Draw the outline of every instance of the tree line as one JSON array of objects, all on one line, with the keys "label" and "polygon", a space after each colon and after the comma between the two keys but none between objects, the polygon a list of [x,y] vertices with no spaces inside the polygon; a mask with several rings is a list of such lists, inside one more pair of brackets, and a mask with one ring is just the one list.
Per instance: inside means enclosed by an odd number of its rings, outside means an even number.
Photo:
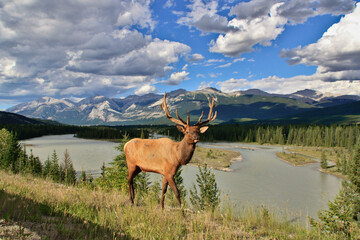
[{"label": "tree line", "polygon": [[[355,145],[356,141],[360,138],[360,125],[281,125],[277,126],[273,125],[246,125],[232,124],[230,125],[212,125],[201,137],[201,141],[209,142],[214,141],[221,141],[240,142],[266,144],[294,145],[303,146],[330,147],[341,147],[350,148]],[[166,127],[161,129],[161,134],[170,136],[176,139],[182,139],[183,136],[173,127]]]},{"label": "tree line", "polygon": [[149,137],[149,132],[146,128],[142,128],[135,126],[118,126],[114,127],[106,126],[85,126],[63,125],[37,124],[0,124],[0,129],[4,128],[11,132],[15,133],[18,140],[28,139],[48,135],[74,134],[76,136],[80,138],[99,139],[121,139],[126,132],[131,138],[143,136],[145,138]]}]

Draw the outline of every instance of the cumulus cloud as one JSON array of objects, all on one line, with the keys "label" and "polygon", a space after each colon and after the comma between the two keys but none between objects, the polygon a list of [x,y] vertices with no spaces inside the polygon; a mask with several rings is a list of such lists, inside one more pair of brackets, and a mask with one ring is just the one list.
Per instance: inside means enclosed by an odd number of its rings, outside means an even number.
[{"label": "cumulus cloud", "polygon": [[190,72],[182,71],[180,72],[175,72],[171,74],[169,79],[165,82],[164,83],[164,84],[171,85],[178,85],[183,81],[188,79],[188,77],[187,77],[189,73]]},{"label": "cumulus cloud", "polygon": [[248,19],[237,19],[235,18],[228,23],[237,31],[228,32],[224,35],[220,35],[216,40],[211,42],[210,51],[213,52],[221,53],[227,56],[235,57],[247,52],[253,52],[253,46],[258,43],[267,46],[271,45],[271,40],[276,39],[279,34],[281,34],[287,21],[287,18],[281,17],[278,13],[278,9],[283,3],[278,3],[271,7],[269,15],[263,16],[258,18]]},{"label": "cumulus cloud", "polygon": [[301,64],[318,66],[316,76],[320,79],[326,81],[349,80],[360,80],[360,36],[356,30],[360,25],[360,4],[357,4],[356,9],[351,13],[343,17],[340,22],[335,24],[330,27],[316,43],[310,44],[304,47],[298,47],[294,49],[288,50],[283,49],[280,53],[280,57],[287,58],[288,63],[292,65]]},{"label": "cumulus cloud", "polygon": [[187,57],[186,60],[186,61],[191,62],[196,62],[200,61],[204,59],[204,56],[200,54],[196,53],[195,54],[191,54],[193,55]]},{"label": "cumulus cloud", "polygon": [[293,0],[289,1],[273,0],[254,0],[247,2],[241,2],[231,8],[229,15],[235,15],[239,19],[252,19],[267,16],[272,6],[278,3],[283,2],[278,11],[280,16],[287,18],[291,24],[303,23],[310,17],[327,14],[338,15],[346,14],[350,12],[354,9],[354,5],[355,1],[351,0]]},{"label": "cumulus cloud", "polygon": [[242,89],[250,87],[249,86],[249,81],[246,79],[236,79],[232,78],[230,79],[222,82],[218,82],[215,84],[219,86],[221,91],[226,92],[231,92],[238,91]]},{"label": "cumulus cloud", "polygon": [[317,76],[314,75],[310,76],[301,75],[290,78],[282,78],[275,76],[269,76],[269,77],[253,81],[249,81],[248,79],[231,79],[221,82],[216,83],[223,92],[232,92],[247,89],[260,89],[269,93],[288,94],[293,93],[300,90],[307,89],[311,89],[319,91],[323,93],[332,93],[342,95],[349,94],[356,95],[360,95],[360,81],[347,81],[327,82],[317,79]]},{"label": "cumulus cloud", "polygon": [[211,87],[211,86],[213,83],[214,82],[210,82],[202,81],[199,86],[198,89],[198,90],[205,89]]},{"label": "cumulus cloud", "polygon": [[149,93],[153,93],[156,92],[156,88],[153,86],[149,84],[146,84],[142,86],[135,90],[134,93],[137,95],[144,95]]},{"label": "cumulus cloud", "polygon": [[0,98],[9,98],[21,95],[31,98],[45,94],[55,96],[70,96],[83,97],[94,93],[106,95],[116,94],[148,83],[156,77],[165,77],[173,68],[173,64],[179,61],[180,57],[190,52],[190,47],[178,42],[158,39],[140,32],[139,28],[151,32],[156,25],[151,16],[150,0],[130,0],[82,1],[78,0],[42,1],[38,0],[30,1],[13,0],[1,4],[0,15]]},{"label": "cumulus cloud", "polygon": [[259,44],[265,46],[270,46],[272,41],[278,37],[283,32],[285,25],[304,23],[308,18],[324,14],[340,15],[349,13],[355,8],[355,1],[351,0],[293,0],[289,1],[275,0],[259,0],[243,1],[231,7],[228,16],[224,16],[219,13],[224,9],[218,9],[218,5],[217,1],[212,1],[204,3],[200,0],[195,0],[188,7],[189,11],[179,18],[178,23],[192,27],[206,33],[209,32],[221,33],[218,37],[210,42],[210,51],[222,54],[226,56],[235,57],[245,53],[252,52],[255,45]]},{"label": "cumulus cloud", "polygon": [[228,21],[227,17],[221,16],[217,14],[218,2],[213,0],[206,4],[201,1],[203,0],[196,0],[188,6],[191,12],[187,12],[186,15],[179,18],[178,23],[184,25],[197,28],[201,31],[208,32],[219,32],[224,33],[232,30],[232,26],[228,26]]}]

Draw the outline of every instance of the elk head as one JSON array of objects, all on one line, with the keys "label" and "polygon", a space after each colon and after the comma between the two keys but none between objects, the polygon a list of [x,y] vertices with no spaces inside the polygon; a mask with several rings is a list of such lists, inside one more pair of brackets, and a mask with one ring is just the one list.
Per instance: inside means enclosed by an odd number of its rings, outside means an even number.
[{"label": "elk head", "polygon": [[208,128],[208,126],[203,126],[205,125],[216,119],[217,114],[216,110],[214,115],[213,113],[213,109],[215,106],[214,99],[213,97],[211,102],[209,97],[208,99],[210,108],[209,112],[208,117],[205,121],[201,122],[201,120],[204,114],[204,112],[202,112],[202,113],[198,120],[194,125],[190,125],[190,115],[188,111],[188,113],[186,122],[180,117],[177,110],[176,109],[176,113],[177,119],[176,119],[171,116],[167,107],[166,100],[167,93],[165,93],[164,96],[163,102],[160,106],[160,108],[164,110],[165,112],[166,117],[171,121],[175,123],[178,130],[184,134],[184,138],[188,144],[196,144],[200,139],[200,134],[205,132]]}]

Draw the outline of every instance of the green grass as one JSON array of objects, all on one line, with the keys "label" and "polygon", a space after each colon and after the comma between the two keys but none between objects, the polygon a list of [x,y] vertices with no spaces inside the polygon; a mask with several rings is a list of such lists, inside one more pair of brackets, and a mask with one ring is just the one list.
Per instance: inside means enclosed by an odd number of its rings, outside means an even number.
[{"label": "green grass", "polygon": [[[222,209],[217,209],[213,212],[197,212],[187,209],[170,208],[167,204],[165,210],[161,210],[158,203],[146,195],[131,206],[126,193],[113,190],[92,189],[88,187],[71,187],[28,176],[15,175],[0,171],[0,195],[1,217],[8,223],[16,222],[20,226],[25,226],[35,232],[44,239],[329,239],[329,236],[319,233],[316,229],[308,230],[300,224],[292,224],[285,218],[280,218],[274,213],[263,207],[257,207],[238,210],[230,203],[224,203]],[[27,239],[24,233],[21,239]],[[18,230],[18,234],[23,234]]]}]

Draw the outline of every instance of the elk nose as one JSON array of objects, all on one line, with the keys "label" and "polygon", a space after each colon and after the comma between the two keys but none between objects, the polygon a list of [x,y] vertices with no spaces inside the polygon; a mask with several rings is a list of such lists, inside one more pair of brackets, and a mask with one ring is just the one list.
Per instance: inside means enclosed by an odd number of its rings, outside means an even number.
[{"label": "elk nose", "polygon": [[200,140],[200,136],[194,136],[194,140],[199,141]]}]

